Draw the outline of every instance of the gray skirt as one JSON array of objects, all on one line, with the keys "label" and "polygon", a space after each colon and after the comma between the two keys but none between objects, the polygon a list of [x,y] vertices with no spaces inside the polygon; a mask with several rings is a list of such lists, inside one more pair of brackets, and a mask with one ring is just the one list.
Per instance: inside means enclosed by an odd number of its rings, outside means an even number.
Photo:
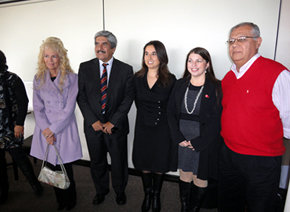
[{"label": "gray skirt", "polygon": [[[178,149],[178,169],[180,169],[186,172],[193,172],[193,174],[197,175],[198,173],[199,158],[200,152],[198,152],[187,147],[183,147],[179,146]],[[185,120],[181,119],[179,123],[181,132],[183,133],[184,137],[188,140],[190,140],[199,136],[199,122],[194,121],[190,120]]]}]

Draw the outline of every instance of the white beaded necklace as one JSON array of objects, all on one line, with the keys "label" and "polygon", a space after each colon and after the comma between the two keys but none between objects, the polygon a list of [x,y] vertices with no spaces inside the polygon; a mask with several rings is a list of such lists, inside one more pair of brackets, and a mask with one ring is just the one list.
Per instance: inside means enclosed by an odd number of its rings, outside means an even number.
[{"label": "white beaded necklace", "polygon": [[188,84],[184,97],[184,102],[186,111],[188,114],[192,114],[194,111],[196,107],[197,103],[198,100],[203,90],[204,86],[204,84],[200,89],[200,90],[197,95],[194,102],[193,109],[190,111],[189,111],[187,103],[187,100],[188,96],[187,98],[188,94],[189,86]]}]

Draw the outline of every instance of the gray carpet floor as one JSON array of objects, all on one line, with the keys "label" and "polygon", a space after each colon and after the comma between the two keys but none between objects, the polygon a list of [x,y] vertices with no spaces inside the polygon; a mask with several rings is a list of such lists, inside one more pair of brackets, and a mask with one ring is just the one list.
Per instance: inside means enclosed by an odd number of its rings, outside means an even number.
[{"label": "gray carpet floor", "polygon": [[[77,205],[72,211],[83,211],[88,212],[92,211],[96,212],[136,212],[141,211],[141,206],[143,199],[143,194],[141,178],[139,176],[129,175],[128,185],[126,189],[127,200],[127,204],[120,206],[115,203],[115,194],[112,189],[102,204],[96,206],[92,204],[92,200],[95,194],[89,168],[84,166],[74,165],[74,175],[76,183],[77,195]],[[15,181],[12,166],[7,167],[9,178],[10,186],[8,200],[4,205],[0,205],[0,212],[47,212],[56,211],[57,205],[53,189],[50,186],[43,184],[44,188],[43,196],[39,197],[35,196],[30,186],[20,171],[19,172],[19,179]],[[163,185],[161,196],[162,212],[176,212],[180,211],[179,192],[178,183],[174,182],[165,181]],[[35,169],[35,173],[38,175],[40,169],[41,163],[39,160],[37,163],[33,165]],[[216,209],[201,209],[201,212],[216,212]]]}]

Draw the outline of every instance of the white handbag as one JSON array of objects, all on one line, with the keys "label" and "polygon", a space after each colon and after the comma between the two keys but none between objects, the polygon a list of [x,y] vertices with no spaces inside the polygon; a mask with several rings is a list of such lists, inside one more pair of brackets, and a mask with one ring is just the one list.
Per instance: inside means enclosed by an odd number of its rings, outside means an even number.
[{"label": "white handbag", "polygon": [[55,145],[53,145],[55,149],[57,156],[60,162],[61,171],[54,171],[47,167],[45,165],[47,161],[48,156],[49,144],[48,144],[46,149],[45,158],[42,163],[42,165],[40,173],[38,177],[38,179],[39,181],[50,185],[61,189],[66,189],[69,187],[70,183],[69,179],[67,175],[66,170],[64,166],[58,151]]}]

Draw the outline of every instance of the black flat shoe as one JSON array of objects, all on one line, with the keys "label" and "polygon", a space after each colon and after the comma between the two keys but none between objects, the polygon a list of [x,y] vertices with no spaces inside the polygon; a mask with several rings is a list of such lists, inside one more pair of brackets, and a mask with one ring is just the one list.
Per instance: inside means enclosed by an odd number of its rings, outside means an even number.
[{"label": "black flat shoe", "polygon": [[76,202],[71,202],[73,203],[69,203],[66,207],[67,212],[68,211],[72,209],[76,206]]},{"label": "black flat shoe", "polygon": [[100,203],[104,202],[105,198],[105,195],[103,194],[96,194],[93,200],[93,204],[95,205],[102,204]]},{"label": "black flat shoe", "polygon": [[116,197],[116,202],[118,205],[122,205],[126,204],[126,194],[123,192],[119,193],[118,193]]},{"label": "black flat shoe", "polygon": [[31,185],[35,195],[38,197],[41,197],[43,194],[43,188],[40,183],[36,183],[36,184]]},{"label": "black flat shoe", "polygon": [[8,196],[9,195],[5,195],[4,197],[4,195],[0,197],[0,205],[2,205],[6,203]]},{"label": "black flat shoe", "polygon": [[66,206],[64,203],[60,203],[58,206],[57,210],[60,211],[60,210],[64,210]]}]

